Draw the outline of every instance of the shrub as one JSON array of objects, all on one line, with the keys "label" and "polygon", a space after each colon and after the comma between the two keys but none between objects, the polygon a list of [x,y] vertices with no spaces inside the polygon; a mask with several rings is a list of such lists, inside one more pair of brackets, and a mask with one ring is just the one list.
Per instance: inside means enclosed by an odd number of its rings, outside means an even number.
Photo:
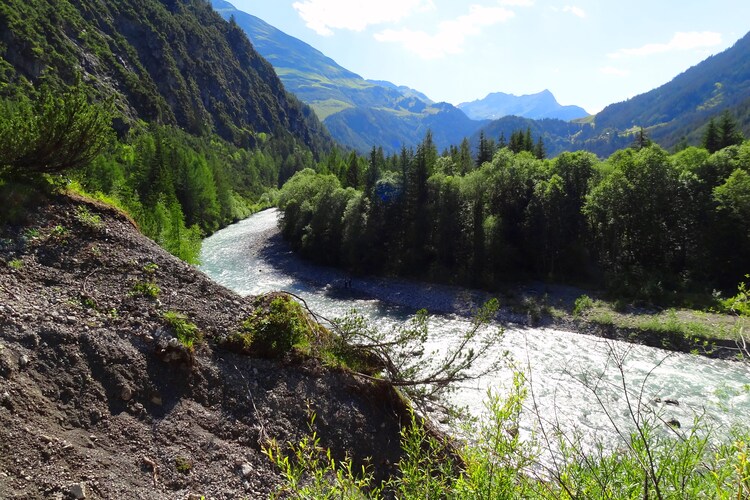
[{"label": "shrub", "polygon": [[272,441],[262,447],[262,451],[280,470],[283,480],[272,498],[325,499],[333,498],[354,499],[380,498],[381,489],[373,486],[374,481],[373,474],[363,466],[360,471],[356,469],[349,458],[339,462],[334,459],[330,450],[321,446],[319,437],[314,429],[315,414],[312,414],[309,424],[310,435],[303,437],[297,444],[289,442],[287,449],[282,449],[276,441]]},{"label": "shrub", "polygon": [[181,456],[177,456],[174,460],[176,469],[179,472],[183,474],[188,474],[192,469],[193,465],[190,460],[186,458]]},{"label": "shrub", "polygon": [[159,286],[155,283],[151,281],[137,281],[133,286],[130,295],[133,296],[148,297],[146,298],[156,299],[161,291]]},{"label": "shrub", "polygon": [[0,154],[0,174],[8,173],[15,177],[31,178],[44,173],[60,173],[71,168],[86,166],[112,142],[113,136],[110,112],[102,106],[89,104],[86,89],[80,85],[59,96],[48,89],[36,103],[24,97],[17,100],[0,100]]},{"label": "shrub", "polygon": [[92,214],[85,206],[77,206],[75,213],[75,217],[78,222],[87,227],[92,229],[96,229],[102,227],[102,221],[100,216],[96,214]]},{"label": "shrub", "polygon": [[318,330],[319,326],[315,325],[310,321],[300,305],[286,294],[268,294],[256,298],[253,304],[255,308],[248,318],[243,322],[241,331],[229,336],[224,343],[230,348],[246,353],[250,353],[263,357],[280,357],[297,345],[307,344],[314,335],[313,329]]},{"label": "shrub", "polygon": [[575,301],[573,309],[573,314],[576,318],[580,316],[593,308],[594,302],[589,296],[584,294],[577,298]]},{"label": "shrub", "polygon": [[[745,282],[741,282],[738,286],[738,291],[736,295],[727,299],[722,300],[721,303],[722,307],[727,311],[742,316],[750,316],[750,293]],[[750,278],[750,275],[746,275],[745,278]]]},{"label": "shrub", "polygon": [[200,342],[202,339],[202,334],[196,325],[188,320],[186,316],[180,313],[172,311],[168,311],[163,314],[162,318],[173,331],[177,339],[187,348],[192,348],[196,342]]}]

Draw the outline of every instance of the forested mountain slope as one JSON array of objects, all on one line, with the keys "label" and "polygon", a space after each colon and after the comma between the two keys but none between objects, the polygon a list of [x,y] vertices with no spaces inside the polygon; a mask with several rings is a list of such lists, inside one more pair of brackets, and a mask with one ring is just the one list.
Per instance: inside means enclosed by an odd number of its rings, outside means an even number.
[{"label": "forested mountain slope", "polygon": [[140,120],[178,126],[195,136],[213,132],[237,145],[254,146],[260,134],[289,135],[317,152],[330,148],[331,140],[310,109],[286,92],[270,64],[260,57],[237,24],[227,23],[203,0],[7,0],[0,5],[0,92],[5,94],[34,92],[29,87],[45,83],[60,87],[74,83],[78,79],[97,88],[104,97],[114,99],[123,119],[118,128],[127,129],[126,123]]},{"label": "forested mountain slope", "polygon": [[687,137],[691,143],[699,143],[702,128],[708,120],[728,109],[738,118],[746,134],[750,132],[750,32],[732,47],[721,53],[710,57],[679,75],[669,82],[651,91],[626,101],[608,106],[594,117],[596,125],[599,130],[611,128],[623,131],[636,127],[650,128],[652,137],[666,147],[671,147],[683,137]]}]

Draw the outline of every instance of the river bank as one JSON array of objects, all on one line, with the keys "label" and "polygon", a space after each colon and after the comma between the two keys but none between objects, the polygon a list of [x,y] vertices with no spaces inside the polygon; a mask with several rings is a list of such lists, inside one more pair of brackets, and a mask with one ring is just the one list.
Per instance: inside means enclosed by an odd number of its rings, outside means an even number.
[{"label": "river bank", "polygon": [[[281,236],[276,224],[278,210],[270,209],[254,215],[256,225],[263,228],[243,236],[242,241],[225,245],[228,253],[235,246],[239,247],[248,261],[259,263],[248,267],[247,272],[261,274],[269,286],[265,291],[291,286],[322,288],[326,296],[335,299],[380,301],[379,307],[395,310],[404,316],[422,308],[437,314],[449,314],[468,317],[482,304],[493,297],[499,299],[501,308],[496,319],[502,324],[516,328],[542,327],[573,332],[721,359],[739,359],[742,353],[736,336],[741,326],[739,319],[724,315],[682,310],[646,310],[630,307],[617,311],[615,306],[602,300],[598,292],[570,286],[535,282],[512,286],[497,294],[451,286],[421,282],[393,277],[353,276],[343,270],[316,265],[299,258]],[[574,314],[577,299],[583,296],[591,297],[590,306]],[[245,284],[221,281],[224,285],[241,292]],[[244,293],[258,293],[262,290],[247,289]],[[279,274],[292,278],[293,282],[279,278]]]}]

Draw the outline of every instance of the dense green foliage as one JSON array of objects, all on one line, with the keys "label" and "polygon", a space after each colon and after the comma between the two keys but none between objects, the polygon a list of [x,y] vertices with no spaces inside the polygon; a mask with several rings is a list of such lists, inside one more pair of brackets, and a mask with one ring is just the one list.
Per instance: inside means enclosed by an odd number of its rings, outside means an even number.
[{"label": "dense green foliage", "polygon": [[90,105],[83,87],[77,87],[59,96],[47,91],[40,100],[35,103],[24,97],[20,97],[16,100],[0,100],[0,114],[3,118],[0,122],[0,174],[8,173],[16,177],[32,177],[40,173],[58,173],[75,166],[86,166],[107,147],[113,139],[110,114],[102,106]]},{"label": "dense green foliage", "polygon": [[225,22],[204,0],[137,0],[92,2],[85,0],[11,0],[0,3],[0,94],[32,94],[40,81],[61,89],[81,78],[99,94],[112,97],[120,114],[116,129],[121,133],[137,119],[177,126],[192,134],[202,135],[213,132],[236,145],[254,147],[261,134],[272,134],[279,139],[298,141],[319,154],[331,146],[331,141],[310,109],[285,92],[272,67],[255,52],[244,33],[236,24]]},{"label": "dense green foliage", "polygon": [[270,144],[252,151],[236,147],[216,137],[197,138],[172,127],[151,126],[131,133],[127,141],[118,142],[110,153],[98,157],[85,168],[72,174],[88,193],[98,193],[123,208],[135,219],[142,231],[172,253],[190,262],[196,261],[202,237],[253,212],[253,201],[263,198],[266,191],[276,185],[293,172],[313,164],[312,153],[300,151],[283,156]]},{"label": "dense green foliage", "polygon": [[[525,151],[515,154],[508,147],[502,148],[487,162],[476,168],[455,147],[439,158],[429,135],[415,152],[404,150],[400,156],[385,158],[374,149],[367,166],[358,161],[328,158],[318,169],[299,172],[281,189],[280,206],[283,211],[282,233],[298,251],[316,262],[343,266],[355,272],[386,273],[493,288],[508,280],[531,277],[605,283],[619,293],[661,300],[674,291],[733,289],[745,273],[750,251],[750,141],[712,153],[693,147],[671,156],[656,145],[639,145],[618,151],[604,162],[587,152],[564,153],[552,160],[540,159]],[[365,170],[354,177],[370,181],[346,182],[352,166]],[[379,172],[377,182],[370,173]]]},{"label": "dense green foliage", "polygon": [[23,96],[0,101],[0,107],[9,112],[0,116],[0,135],[3,139],[0,155],[0,173],[6,178],[4,190],[10,193],[22,190],[21,186],[11,187],[14,182],[33,182],[42,174],[61,172],[76,182],[70,186],[118,206],[128,212],[146,235],[152,238],[172,253],[190,262],[196,262],[200,247],[200,240],[217,229],[252,213],[256,200],[269,205],[267,190],[280,184],[295,171],[313,165],[313,153],[301,149],[287,150],[284,142],[270,140],[251,151],[234,146],[215,136],[196,137],[174,127],[141,125],[132,128],[123,140],[114,140],[106,113],[97,106],[86,104],[83,87],[69,92],[44,94],[36,104]]},{"label": "dense green foliage", "polygon": [[[25,189],[18,182],[31,183],[35,189],[44,189],[43,174],[64,174],[51,182],[56,186],[66,185],[119,206],[130,214],[143,231],[175,255],[195,263],[204,236],[251,213],[257,201],[268,206],[267,190],[278,187],[295,172],[313,164],[314,157],[330,149],[332,141],[310,109],[285,92],[271,66],[256,53],[240,28],[226,22],[203,0],[141,0],[89,2],[83,0],[10,2],[0,4],[0,187],[10,196],[20,196]],[[19,214],[0,218],[11,223]]]}]

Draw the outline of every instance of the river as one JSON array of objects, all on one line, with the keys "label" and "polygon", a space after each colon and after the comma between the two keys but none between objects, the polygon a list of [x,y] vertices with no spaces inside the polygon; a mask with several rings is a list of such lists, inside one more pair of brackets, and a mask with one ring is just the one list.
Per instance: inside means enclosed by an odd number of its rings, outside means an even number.
[{"label": "river", "polygon": [[[497,353],[508,350],[514,362],[526,372],[530,394],[526,401],[521,431],[525,434],[559,424],[566,431],[577,429],[590,441],[597,439],[613,444],[616,437],[611,420],[626,429],[629,424],[629,408],[623,390],[623,376],[630,391],[631,403],[640,399],[644,407],[666,421],[675,419],[681,423],[681,432],[689,430],[695,416],[704,415],[705,422],[721,431],[735,425],[750,426],[750,366],[746,363],[708,358],[608,340],[582,334],[545,328],[528,328],[505,321],[489,327],[505,331]],[[328,318],[340,317],[354,308],[383,330],[405,323],[421,307],[435,312],[429,316],[430,336],[425,352],[438,351],[471,325],[465,313],[487,298],[484,293],[452,287],[439,286],[394,279],[352,279],[341,271],[312,265],[298,259],[281,239],[276,225],[277,210],[266,210],[216,233],[203,241],[200,269],[217,282],[243,295],[285,290],[301,296],[314,311]],[[482,415],[487,388],[503,393],[511,382],[510,370],[504,370],[458,388],[452,397],[455,403],[466,407],[476,415]],[[621,360],[625,371],[618,370],[616,360]],[[609,411],[602,411],[602,401]]]}]

